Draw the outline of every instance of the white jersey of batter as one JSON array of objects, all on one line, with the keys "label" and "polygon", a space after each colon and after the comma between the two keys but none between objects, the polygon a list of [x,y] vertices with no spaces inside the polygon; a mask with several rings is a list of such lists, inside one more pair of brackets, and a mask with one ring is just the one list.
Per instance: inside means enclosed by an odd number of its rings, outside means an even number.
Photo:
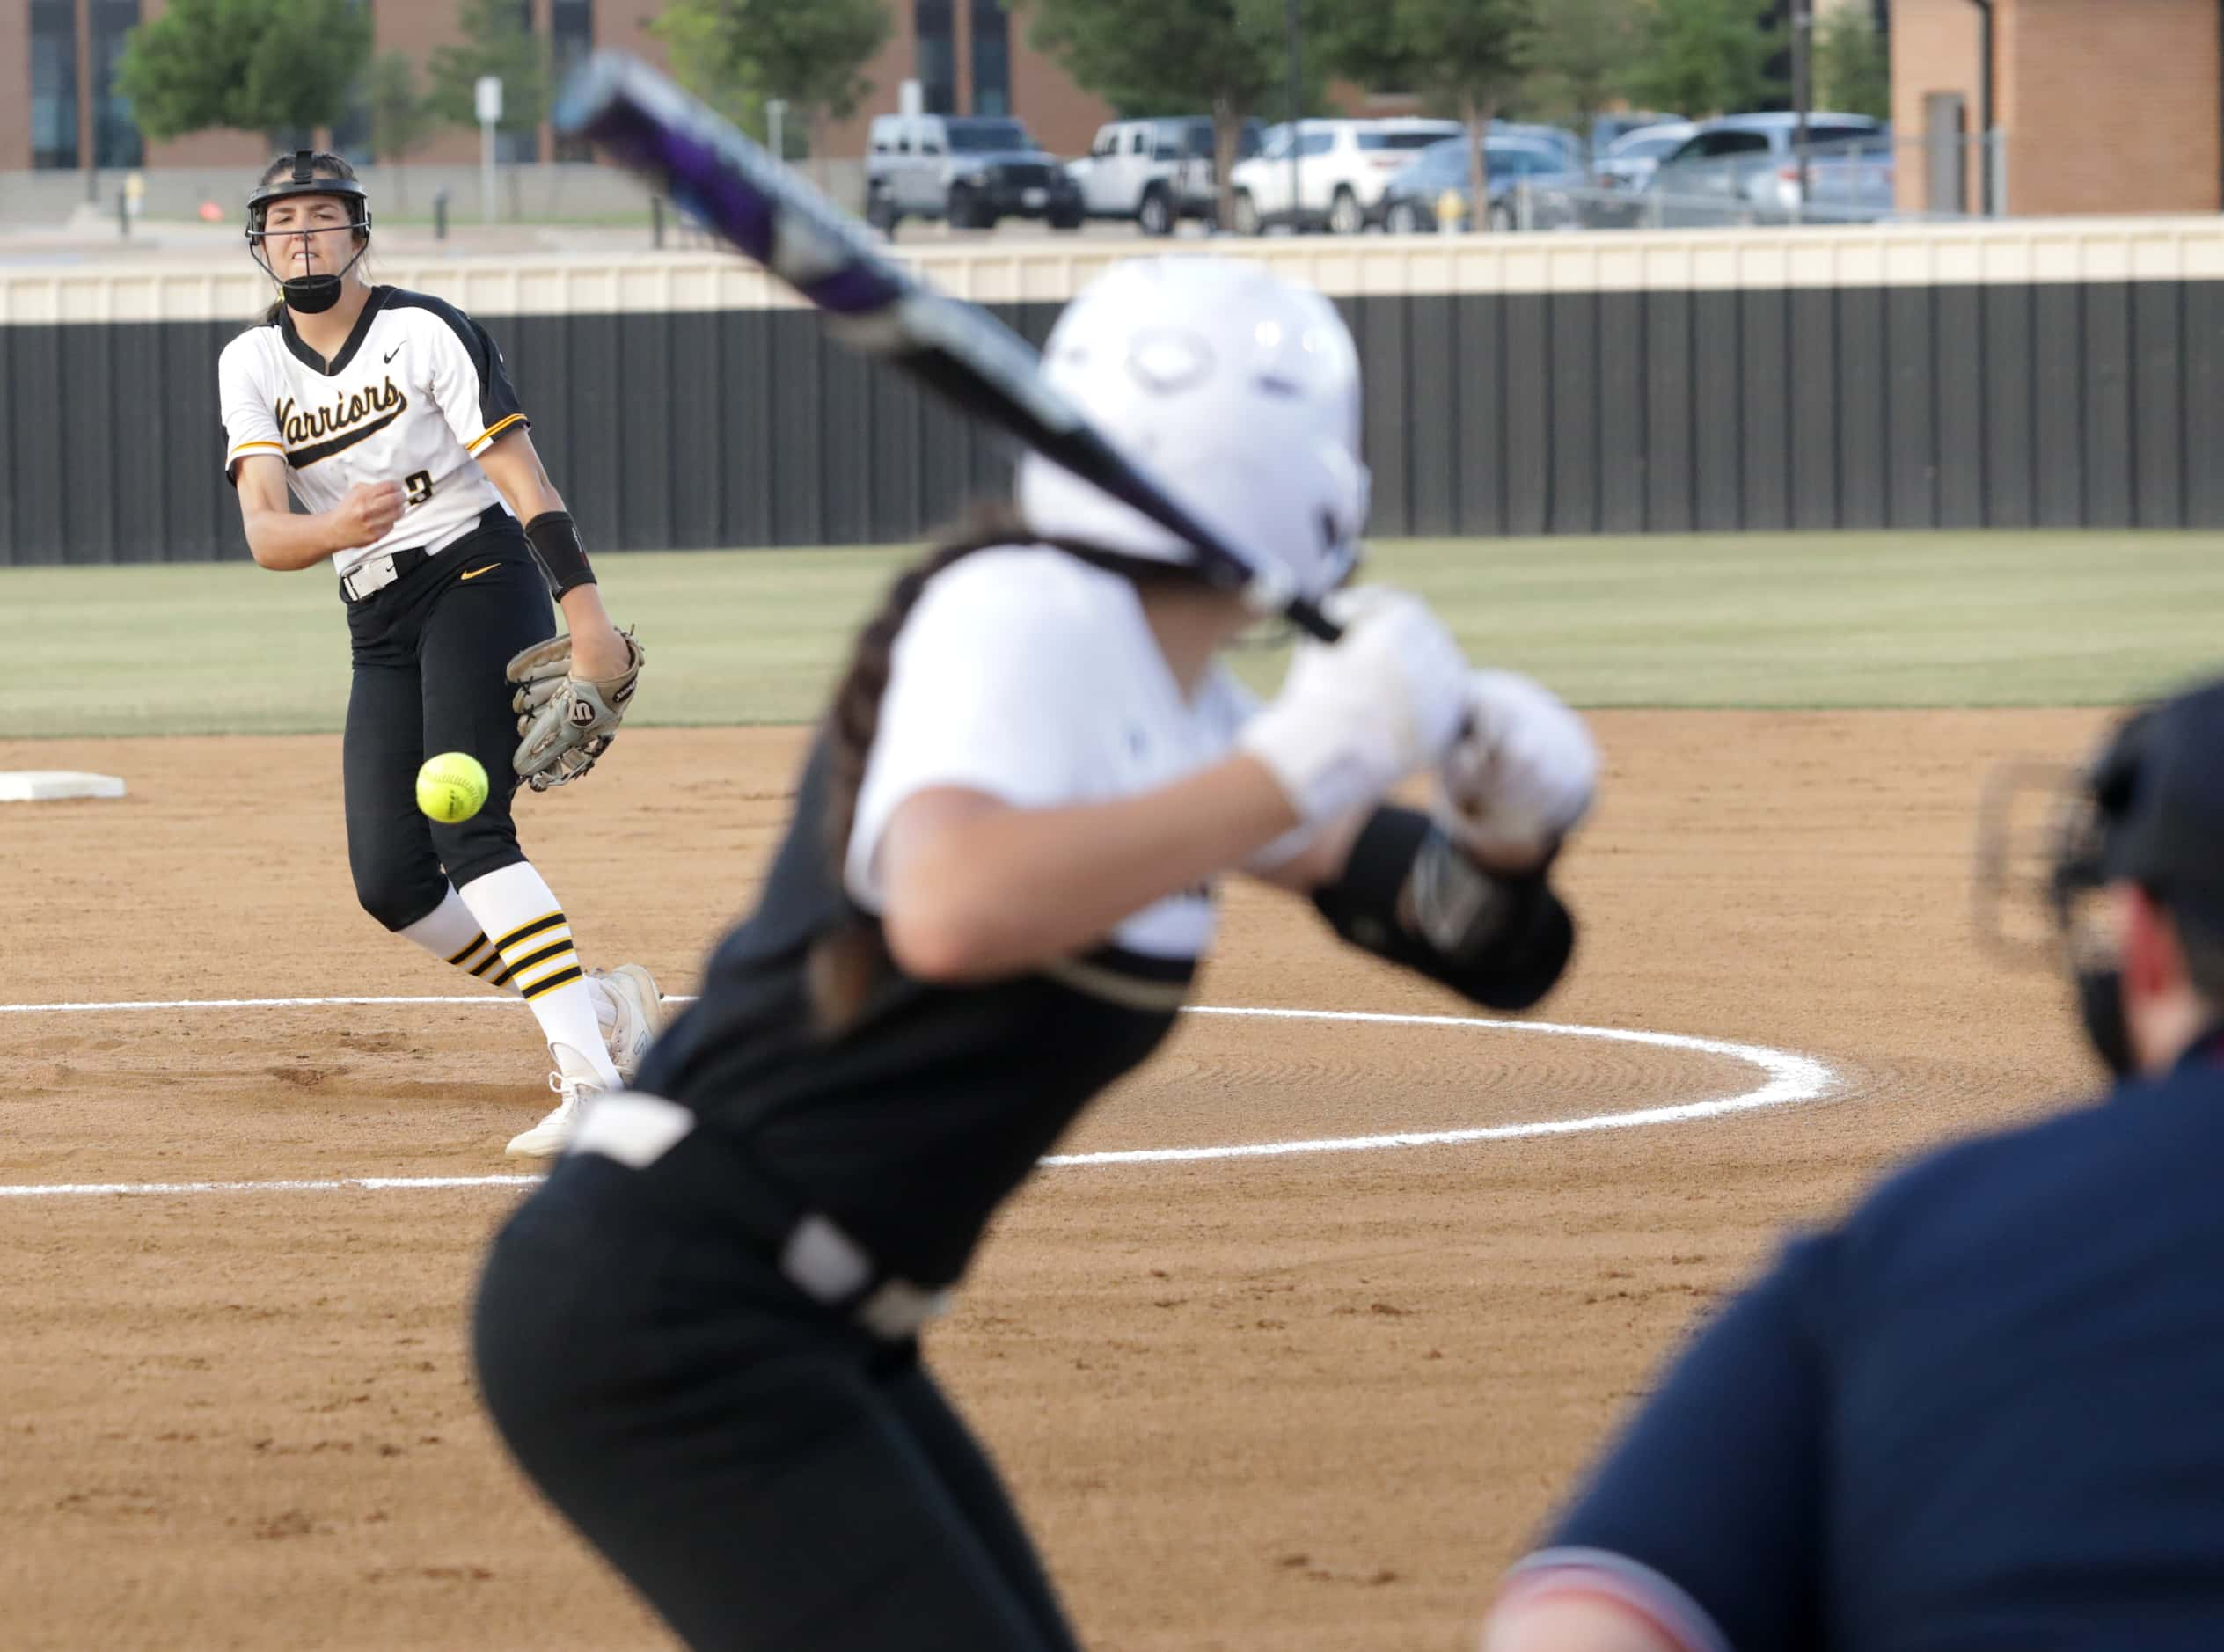
[{"label": "white jersey of batter", "polygon": [[[861,785],[845,869],[847,891],[867,911],[881,911],[882,889],[875,860],[881,838],[897,805],[921,790],[946,786],[983,792],[1018,808],[1043,808],[1101,802],[1162,787],[1225,758],[1257,702],[1217,662],[1186,699],[1148,625],[1135,586],[1129,580],[1050,547],[1019,546],[972,552],[932,580],[898,634],[875,735]],[[1126,918],[1108,939],[1116,947],[1155,959],[1195,960],[1209,947],[1217,921],[1212,891],[1202,887],[1164,899]]]},{"label": "white jersey of batter", "polygon": [[235,484],[239,460],[261,452],[285,458],[290,493],[312,512],[330,510],[360,481],[396,481],[405,485],[406,508],[395,526],[379,543],[342,552],[333,559],[342,577],[373,555],[409,546],[436,552],[466,535],[501,496],[474,460],[500,435],[527,426],[498,347],[477,322],[437,297],[378,285],[341,348],[329,362],[299,339],[289,311],[233,339],[221,355],[218,376],[226,442],[225,473]]}]

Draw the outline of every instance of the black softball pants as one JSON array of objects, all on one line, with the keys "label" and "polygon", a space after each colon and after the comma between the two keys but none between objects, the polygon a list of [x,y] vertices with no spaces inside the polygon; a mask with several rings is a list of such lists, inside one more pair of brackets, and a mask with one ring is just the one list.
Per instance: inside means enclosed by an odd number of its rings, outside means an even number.
[{"label": "black softball pants", "polygon": [[[348,606],[353,671],[343,743],[345,815],[350,865],[360,903],[390,930],[400,930],[435,910],[451,882],[458,886],[522,859],[511,809],[517,735],[505,669],[516,654],[556,634],[547,586],[521,528],[507,513],[494,508],[478,528],[381,589]],[[475,817],[454,826],[430,822],[415,805],[415,775],[427,757],[459,750],[477,757],[490,777],[489,800]]]},{"label": "black softball pants", "polygon": [[473,1331],[484,1400],[516,1459],[550,1500],[698,1652],[1070,1652],[1078,1646],[996,1472],[921,1363],[916,1340],[889,1343],[801,1293],[777,1270],[765,1241],[703,1192],[726,1146],[697,1131],[644,1171],[591,1153],[567,1157],[497,1237],[482,1279]]}]

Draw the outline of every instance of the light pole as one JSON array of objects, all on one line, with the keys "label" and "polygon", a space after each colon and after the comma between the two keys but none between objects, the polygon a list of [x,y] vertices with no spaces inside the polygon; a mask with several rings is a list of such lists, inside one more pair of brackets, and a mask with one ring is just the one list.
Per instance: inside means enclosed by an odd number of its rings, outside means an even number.
[{"label": "light pole", "polygon": [[1993,0],[1971,0],[1979,11],[1979,46],[1980,76],[1979,119],[1981,201],[1984,216],[1995,216],[1998,210],[1994,172],[1996,136],[1994,130],[1994,15]]},{"label": "light pole", "polygon": [[1291,222],[1293,233],[1304,233],[1301,208],[1300,127],[1303,106],[1303,88],[1300,51],[1300,0],[1284,0],[1289,67],[1289,166],[1291,192]]},{"label": "light pole", "polygon": [[1791,48],[1795,113],[1795,152],[1796,162],[1798,199],[1796,212],[1803,219],[1811,197],[1808,118],[1812,101],[1812,0],[1790,0]]}]

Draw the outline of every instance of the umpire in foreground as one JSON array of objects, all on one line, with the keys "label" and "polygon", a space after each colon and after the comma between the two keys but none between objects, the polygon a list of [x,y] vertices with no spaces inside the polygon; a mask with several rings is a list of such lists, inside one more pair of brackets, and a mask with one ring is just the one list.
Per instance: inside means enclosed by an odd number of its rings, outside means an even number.
[{"label": "umpire in foreground", "polygon": [[1483,1634],[1483,1652],[2004,1652],[2004,1648],[2165,1652],[2224,1648],[2224,679],[2130,717],[2082,778],[2053,862],[2051,893],[2088,1033],[2118,1082],[2099,1105],[1941,1151],[1895,1176],[1834,1230],[1798,1240],[1683,1354],[1539,1551],[1513,1568]]}]

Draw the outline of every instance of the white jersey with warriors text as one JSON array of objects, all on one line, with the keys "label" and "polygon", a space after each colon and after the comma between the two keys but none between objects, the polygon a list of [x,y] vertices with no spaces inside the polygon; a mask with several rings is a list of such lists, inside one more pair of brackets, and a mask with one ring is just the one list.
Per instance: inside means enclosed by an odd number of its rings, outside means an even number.
[{"label": "white jersey with warriors text", "polygon": [[500,435],[527,426],[498,347],[482,327],[455,307],[430,296],[377,286],[345,344],[329,363],[299,339],[289,311],[233,339],[219,358],[219,391],[226,438],[225,472],[235,482],[240,460],[264,452],[285,459],[291,493],[312,512],[336,507],[356,482],[395,481],[405,486],[406,509],[391,531],[377,544],[340,552],[333,561],[342,576],[374,555],[411,546],[435,552],[467,534],[501,497],[474,460]]}]

